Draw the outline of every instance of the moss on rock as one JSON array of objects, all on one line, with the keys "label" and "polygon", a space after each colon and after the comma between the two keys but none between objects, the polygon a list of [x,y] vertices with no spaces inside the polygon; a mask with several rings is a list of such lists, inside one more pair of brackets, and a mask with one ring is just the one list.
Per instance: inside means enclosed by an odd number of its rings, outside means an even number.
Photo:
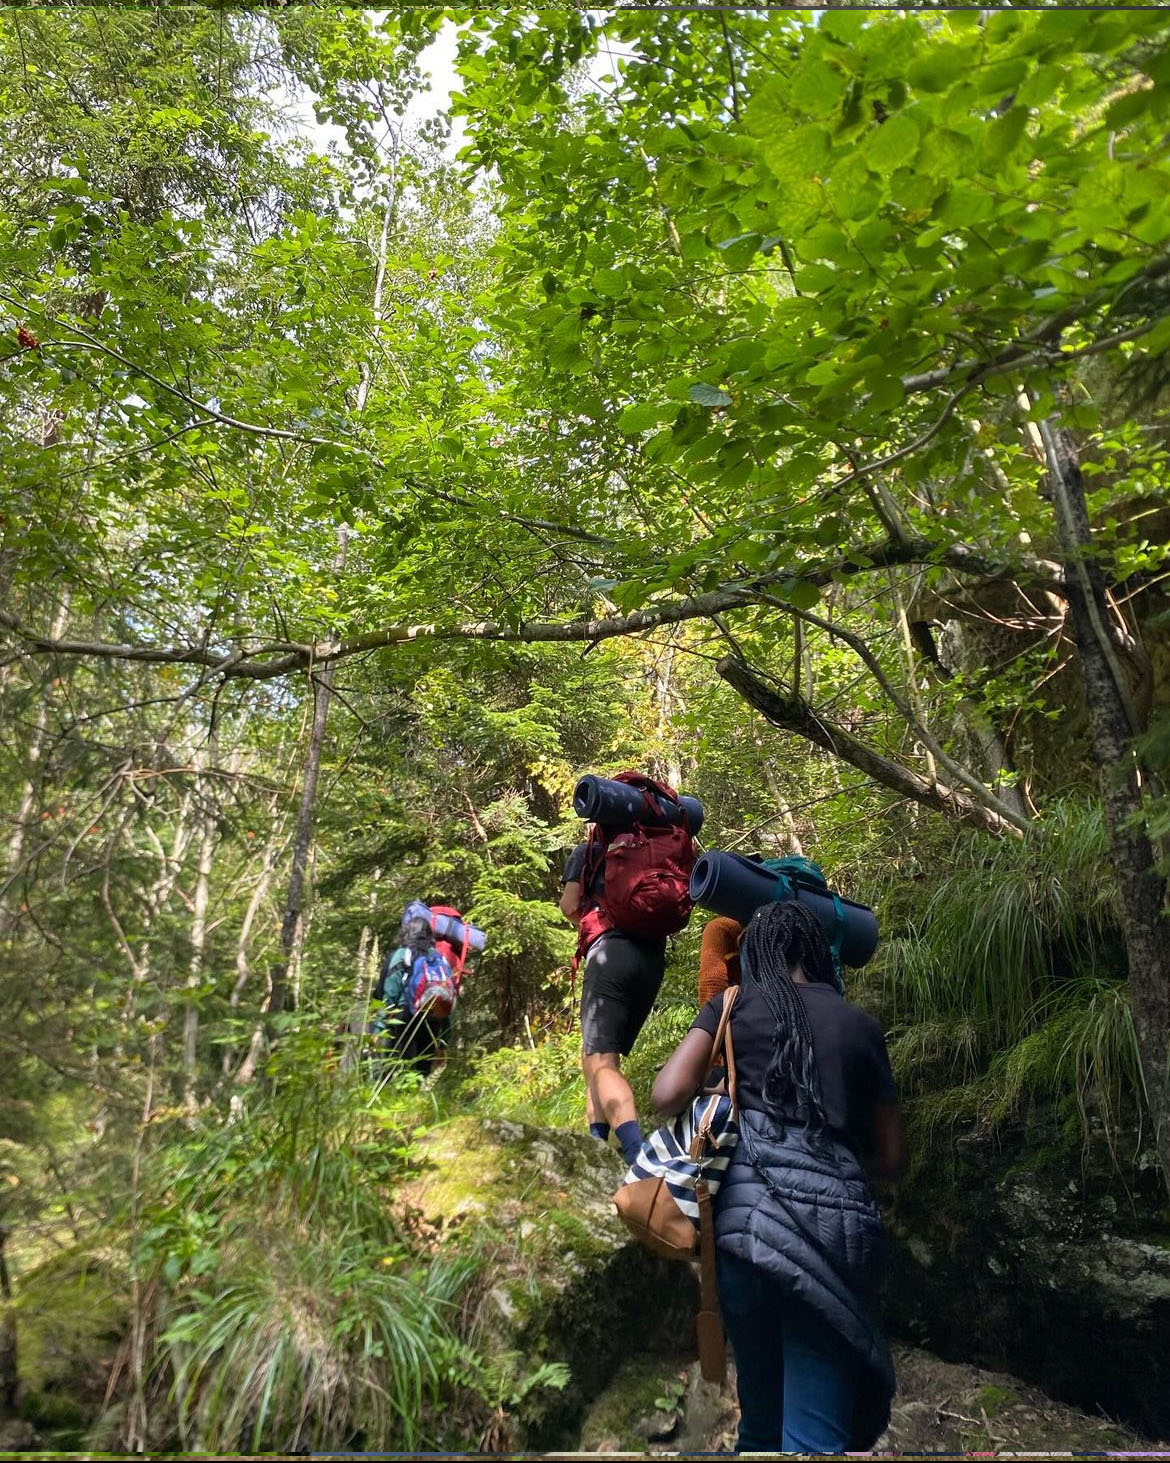
[{"label": "moss on rock", "polygon": [[402,1202],[456,1244],[474,1247],[489,1257],[484,1269],[490,1280],[479,1306],[477,1343],[495,1354],[516,1353],[531,1371],[546,1363],[563,1362],[571,1378],[563,1390],[540,1386],[524,1393],[511,1412],[512,1444],[538,1450],[575,1445],[584,1411],[602,1392],[623,1360],[650,1350],[685,1354],[692,1348],[697,1287],[690,1267],[657,1260],[631,1241],[610,1200],[625,1168],[617,1154],[586,1135],[531,1127],[510,1121],[461,1116],[431,1129],[418,1140],[419,1172],[401,1194]]},{"label": "moss on rock", "polygon": [[1065,1405],[1012,1376],[942,1361],[929,1353],[908,1347],[895,1347],[898,1388],[887,1433],[878,1442],[874,1451],[904,1454],[943,1452],[1078,1452],[1099,1453],[1110,1450],[1142,1450],[1143,1441],[1111,1420],[1092,1416]]},{"label": "moss on rock", "polygon": [[687,1370],[669,1357],[643,1356],[627,1362],[589,1407],[582,1426],[579,1445],[583,1451],[644,1451],[649,1441],[670,1438],[677,1432],[686,1389]]}]

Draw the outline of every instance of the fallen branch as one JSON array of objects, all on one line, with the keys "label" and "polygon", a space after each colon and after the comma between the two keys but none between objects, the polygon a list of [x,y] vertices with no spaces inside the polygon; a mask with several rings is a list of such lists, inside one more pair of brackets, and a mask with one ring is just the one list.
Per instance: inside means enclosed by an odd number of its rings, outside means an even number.
[{"label": "fallen branch", "polygon": [[736,657],[727,656],[715,666],[721,678],[775,726],[795,734],[859,769],[873,780],[901,796],[994,835],[1023,837],[1023,830],[969,796],[940,782],[932,783],[886,757],[836,723],[817,713],[801,696],[783,693],[767,685],[752,669]]}]

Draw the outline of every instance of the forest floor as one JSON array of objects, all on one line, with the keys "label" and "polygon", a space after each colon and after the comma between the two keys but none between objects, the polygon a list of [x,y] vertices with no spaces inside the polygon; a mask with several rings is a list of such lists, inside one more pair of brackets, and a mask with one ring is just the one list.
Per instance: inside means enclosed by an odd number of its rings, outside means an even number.
[{"label": "forest floor", "polygon": [[[1109,1418],[1093,1416],[1055,1400],[1011,1375],[947,1362],[914,1347],[894,1347],[898,1384],[889,1427],[874,1450],[878,1455],[949,1454],[1098,1454],[1108,1452],[1148,1453],[1166,1450],[1169,1445],[1141,1438]],[[627,1365],[590,1411],[582,1433],[581,1448],[603,1454],[628,1453],[662,1457],[732,1451],[738,1420],[733,1373],[722,1389],[699,1381],[696,1363],[671,1365],[668,1359],[643,1358]]]}]

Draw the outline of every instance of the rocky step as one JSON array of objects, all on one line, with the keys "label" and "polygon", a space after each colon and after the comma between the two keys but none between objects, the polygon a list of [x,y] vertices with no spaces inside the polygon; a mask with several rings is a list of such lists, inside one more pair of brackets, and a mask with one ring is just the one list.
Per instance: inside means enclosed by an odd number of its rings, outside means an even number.
[{"label": "rocky step", "polygon": [[[1141,1438],[1106,1417],[1094,1417],[1057,1401],[1008,1374],[945,1362],[922,1350],[901,1346],[893,1348],[899,1383],[888,1430],[878,1442],[874,1452],[894,1455],[1008,1453],[1080,1455],[1113,1451],[1150,1453],[1168,1445]],[[730,1451],[734,1446],[738,1421],[733,1368],[723,1388],[700,1380],[697,1362],[644,1356],[628,1361],[587,1411],[580,1437],[581,1452],[602,1454],[671,1455]]]}]

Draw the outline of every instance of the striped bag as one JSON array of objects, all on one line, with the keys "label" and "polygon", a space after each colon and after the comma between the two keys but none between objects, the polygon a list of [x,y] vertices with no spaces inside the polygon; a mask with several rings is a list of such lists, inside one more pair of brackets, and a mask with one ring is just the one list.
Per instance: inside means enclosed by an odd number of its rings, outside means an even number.
[{"label": "striped bag", "polygon": [[700,1092],[687,1110],[647,1138],[613,1197],[619,1215],[637,1239],[652,1252],[667,1259],[690,1260],[698,1253],[701,1263],[701,1295],[698,1336],[702,1374],[707,1381],[723,1381],[726,1366],[723,1333],[717,1307],[714,1228],[711,1201],[719,1187],[739,1137],[734,1054],[729,1018],[739,993],[739,986],[727,987],[704,1087],[721,1057],[727,1073],[727,1094]]}]

